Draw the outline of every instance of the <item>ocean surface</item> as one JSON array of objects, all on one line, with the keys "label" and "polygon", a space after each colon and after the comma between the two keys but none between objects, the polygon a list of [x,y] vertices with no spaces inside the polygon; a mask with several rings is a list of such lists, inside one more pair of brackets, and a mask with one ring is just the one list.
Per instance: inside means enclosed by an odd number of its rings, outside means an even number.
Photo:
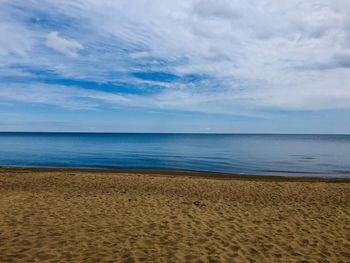
[{"label": "ocean surface", "polygon": [[336,177],[350,177],[350,135],[283,135],[233,134],[119,134],[93,133],[0,133],[0,166],[64,167],[162,169],[190,170],[263,175],[282,175]]}]

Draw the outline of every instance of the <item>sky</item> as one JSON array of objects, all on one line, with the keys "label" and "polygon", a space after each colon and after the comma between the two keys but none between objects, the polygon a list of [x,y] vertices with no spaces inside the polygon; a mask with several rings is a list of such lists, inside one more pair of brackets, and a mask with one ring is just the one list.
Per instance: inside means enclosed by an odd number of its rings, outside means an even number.
[{"label": "sky", "polygon": [[165,0],[0,0],[0,131],[150,132],[242,133],[350,133],[350,0],[345,0],[254,0],[181,0],[175,1]]}]

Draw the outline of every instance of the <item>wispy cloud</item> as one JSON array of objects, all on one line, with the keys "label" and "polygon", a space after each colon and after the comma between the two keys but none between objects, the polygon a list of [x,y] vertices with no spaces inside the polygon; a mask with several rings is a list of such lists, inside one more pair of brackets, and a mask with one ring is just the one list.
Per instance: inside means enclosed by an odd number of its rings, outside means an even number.
[{"label": "wispy cloud", "polygon": [[[274,0],[251,1],[201,0],[179,1],[141,0],[136,3],[124,0],[112,1],[75,0],[25,1],[12,0],[0,2],[0,35],[0,58],[1,76],[11,77],[9,81],[2,80],[0,101],[20,100],[35,103],[44,103],[73,108],[91,108],[119,106],[237,114],[257,114],[265,109],[288,110],[315,110],[345,108],[350,110],[350,6],[347,0],[278,1]],[[39,81],[50,71],[59,79],[74,80],[76,84],[68,86],[63,83],[43,83]],[[97,83],[93,88],[79,87],[78,83],[85,81]],[[13,77],[27,82],[27,89],[15,83]],[[98,88],[99,84],[110,85],[109,89]]]},{"label": "wispy cloud", "polygon": [[78,55],[78,51],[84,47],[81,44],[74,40],[68,39],[63,38],[59,36],[58,32],[52,32],[48,34],[46,44],[48,47],[53,49],[58,52],[70,57],[77,57]]}]

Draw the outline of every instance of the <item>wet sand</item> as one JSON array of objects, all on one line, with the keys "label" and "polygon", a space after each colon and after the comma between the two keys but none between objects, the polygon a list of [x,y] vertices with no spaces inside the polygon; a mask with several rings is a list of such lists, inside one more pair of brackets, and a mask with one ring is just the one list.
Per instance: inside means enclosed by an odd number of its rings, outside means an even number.
[{"label": "wet sand", "polygon": [[184,172],[150,171],[110,171],[63,169],[34,169],[0,168],[0,262],[350,262],[350,179],[329,180],[313,178],[297,178],[241,176]]}]

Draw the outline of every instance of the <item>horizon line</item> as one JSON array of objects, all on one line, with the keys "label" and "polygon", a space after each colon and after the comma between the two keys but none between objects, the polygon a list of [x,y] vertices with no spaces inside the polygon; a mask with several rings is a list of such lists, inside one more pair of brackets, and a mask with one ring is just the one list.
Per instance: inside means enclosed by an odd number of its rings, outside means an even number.
[{"label": "horizon line", "polygon": [[239,133],[229,132],[114,132],[92,131],[93,132],[85,131],[0,131],[0,134],[7,133],[36,133],[67,134],[167,134],[171,135],[172,134],[177,135],[175,134],[192,135],[332,135],[349,136],[350,134],[350,133],[272,133],[274,132],[269,133],[265,132],[261,133],[254,133],[248,132],[244,133],[240,132]]}]

